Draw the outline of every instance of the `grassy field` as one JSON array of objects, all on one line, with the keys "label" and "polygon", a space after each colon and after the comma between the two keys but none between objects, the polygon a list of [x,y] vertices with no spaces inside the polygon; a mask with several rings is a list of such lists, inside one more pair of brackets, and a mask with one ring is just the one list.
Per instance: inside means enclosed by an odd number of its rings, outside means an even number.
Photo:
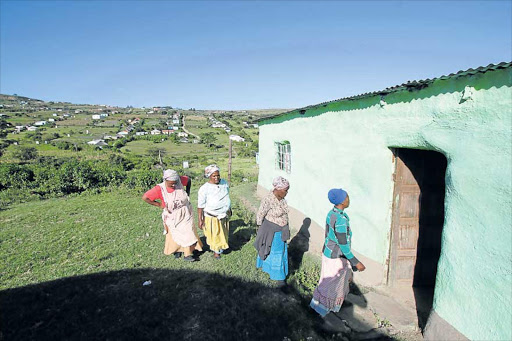
[{"label": "grassy field", "polygon": [[[314,340],[335,339],[318,328],[321,320],[307,308],[307,294],[312,288],[300,288],[300,282],[284,291],[277,289],[268,276],[254,267],[256,252],[252,245],[254,234],[253,216],[238,203],[237,196],[247,194],[253,184],[233,188],[234,214],[231,221],[230,242],[231,250],[219,261],[214,259],[209,252],[201,254],[199,262],[189,263],[163,255],[163,238],[160,210],[141,201],[141,193],[125,190],[93,195],[83,195],[18,205],[0,212],[0,312],[2,336],[7,340],[44,339],[132,339],[219,340],[283,340],[284,336],[296,341],[310,337]],[[315,262],[301,257],[301,264],[290,263],[291,279],[314,277],[313,282],[318,279],[318,268]],[[192,194],[194,208],[197,195],[195,190]],[[149,279],[152,285],[142,286]]]}]

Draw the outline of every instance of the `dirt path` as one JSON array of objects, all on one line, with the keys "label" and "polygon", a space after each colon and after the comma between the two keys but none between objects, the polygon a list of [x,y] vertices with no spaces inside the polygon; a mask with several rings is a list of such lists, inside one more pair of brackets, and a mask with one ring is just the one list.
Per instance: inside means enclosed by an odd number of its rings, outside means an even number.
[{"label": "dirt path", "polygon": [[190,135],[194,136],[195,137],[200,141],[201,140],[199,136],[194,134],[187,130],[186,131],[185,124],[185,116],[183,116],[182,124],[183,122],[182,127],[183,131]]}]

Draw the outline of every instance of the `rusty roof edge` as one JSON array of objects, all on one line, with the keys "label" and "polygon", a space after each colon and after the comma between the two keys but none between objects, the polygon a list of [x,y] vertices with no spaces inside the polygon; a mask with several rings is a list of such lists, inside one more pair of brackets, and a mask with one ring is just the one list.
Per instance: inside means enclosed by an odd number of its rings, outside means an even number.
[{"label": "rusty roof edge", "polygon": [[482,73],[499,69],[503,69],[512,67],[512,62],[503,62],[496,64],[490,64],[484,67],[482,66],[475,69],[471,68],[446,75],[444,75],[430,79],[408,81],[404,83],[386,88],[382,90],[345,97],[308,106],[281,113],[259,118],[254,122],[259,122],[303,110],[311,109],[327,105],[334,102],[359,99],[377,95],[387,95],[387,94],[423,85],[429,84],[437,80],[443,80]]}]

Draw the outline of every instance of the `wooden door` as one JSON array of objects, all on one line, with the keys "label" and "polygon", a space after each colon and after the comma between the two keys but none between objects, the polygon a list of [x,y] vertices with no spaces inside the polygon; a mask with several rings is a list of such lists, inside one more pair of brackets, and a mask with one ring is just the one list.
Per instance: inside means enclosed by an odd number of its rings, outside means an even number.
[{"label": "wooden door", "polygon": [[404,158],[411,158],[407,150],[397,150],[395,153],[396,170],[394,175],[395,185],[393,197],[393,206],[391,238],[390,260],[388,278],[388,283],[392,285],[408,285],[412,286],[414,277],[417,255],[417,248],[419,233],[420,199],[421,192],[420,185],[423,175],[423,158],[417,158],[413,164],[415,169],[410,170],[404,162]]}]

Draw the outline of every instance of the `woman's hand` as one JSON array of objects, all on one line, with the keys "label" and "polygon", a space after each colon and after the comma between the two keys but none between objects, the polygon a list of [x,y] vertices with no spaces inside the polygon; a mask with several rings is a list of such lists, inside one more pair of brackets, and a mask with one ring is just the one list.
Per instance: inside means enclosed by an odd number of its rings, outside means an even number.
[{"label": "woman's hand", "polygon": [[361,272],[365,270],[366,268],[363,263],[360,262],[356,264],[356,266],[357,270]]},{"label": "woman's hand", "polygon": [[201,230],[203,230],[204,225],[204,221],[203,220],[199,220],[198,224],[198,228]]}]

